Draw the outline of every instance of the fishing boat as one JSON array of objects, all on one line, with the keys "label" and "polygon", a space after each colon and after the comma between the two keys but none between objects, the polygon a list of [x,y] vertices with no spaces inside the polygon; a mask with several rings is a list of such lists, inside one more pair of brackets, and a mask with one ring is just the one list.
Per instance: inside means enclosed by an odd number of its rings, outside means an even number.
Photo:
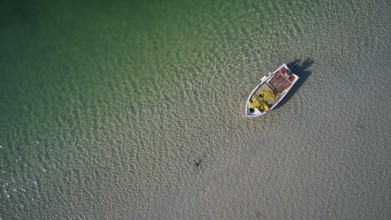
[{"label": "fishing boat", "polygon": [[251,93],[248,98],[246,103],[245,110],[246,117],[255,117],[260,116],[271,110],[277,106],[279,102],[283,99],[299,78],[299,77],[290,70],[286,64],[282,64],[278,69],[271,73],[269,73],[265,76],[261,78],[260,82]]}]

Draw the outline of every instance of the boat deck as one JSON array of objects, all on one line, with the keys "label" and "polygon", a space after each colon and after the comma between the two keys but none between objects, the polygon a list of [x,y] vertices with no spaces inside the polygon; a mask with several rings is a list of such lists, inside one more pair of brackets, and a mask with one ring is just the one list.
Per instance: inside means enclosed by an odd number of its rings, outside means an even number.
[{"label": "boat deck", "polygon": [[283,93],[284,91],[285,90],[290,87],[294,78],[290,79],[286,78],[289,76],[280,72],[279,72],[269,80],[269,84],[279,93]]}]

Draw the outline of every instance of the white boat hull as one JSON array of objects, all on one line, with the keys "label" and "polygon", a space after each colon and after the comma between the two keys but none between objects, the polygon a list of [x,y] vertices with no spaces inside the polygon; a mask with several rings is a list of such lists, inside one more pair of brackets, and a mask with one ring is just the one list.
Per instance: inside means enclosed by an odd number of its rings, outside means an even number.
[{"label": "white boat hull", "polygon": [[258,85],[254,89],[250,94],[246,102],[245,111],[246,117],[255,117],[263,115],[277,106],[297,81],[299,77],[291,72],[289,68],[284,64],[272,73],[270,73],[263,77]]}]

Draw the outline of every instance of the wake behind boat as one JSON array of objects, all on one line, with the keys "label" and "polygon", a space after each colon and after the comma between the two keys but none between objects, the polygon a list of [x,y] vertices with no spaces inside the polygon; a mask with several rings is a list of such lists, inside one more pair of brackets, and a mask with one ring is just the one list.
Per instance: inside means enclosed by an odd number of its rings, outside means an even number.
[{"label": "wake behind boat", "polygon": [[262,78],[260,82],[256,88],[252,91],[247,100],[245,109],[246,117],[253,117],[260,116],[271,110],[277,106],[277,105],[285,96],[297,81],[299,78],[297,75],[293,74],[286,64],[284,64],[273,72],[268,74]]}]

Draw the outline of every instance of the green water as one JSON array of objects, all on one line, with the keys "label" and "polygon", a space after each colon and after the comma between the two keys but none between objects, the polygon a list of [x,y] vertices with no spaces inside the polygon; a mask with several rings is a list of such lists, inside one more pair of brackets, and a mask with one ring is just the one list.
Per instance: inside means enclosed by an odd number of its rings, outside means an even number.
[{"label": "green water", "polygon": [[[391,123],[389,87],[391,72],[388,66],[391,55],[391,5],[386,1],[278,1],[125,1],[112,3],[87,1],[40,1],[0,2],[0,197],[0,219],[317,219],[387,219],[390,215],[390,183]],[[278,109],[256,119],[245,119],[244,106],[247,96],[263,75],[284,63],[296,59],[307,60],[308,68],[299,71],[301,80]],[[194,164],[201,160],[200,167]]]}]

